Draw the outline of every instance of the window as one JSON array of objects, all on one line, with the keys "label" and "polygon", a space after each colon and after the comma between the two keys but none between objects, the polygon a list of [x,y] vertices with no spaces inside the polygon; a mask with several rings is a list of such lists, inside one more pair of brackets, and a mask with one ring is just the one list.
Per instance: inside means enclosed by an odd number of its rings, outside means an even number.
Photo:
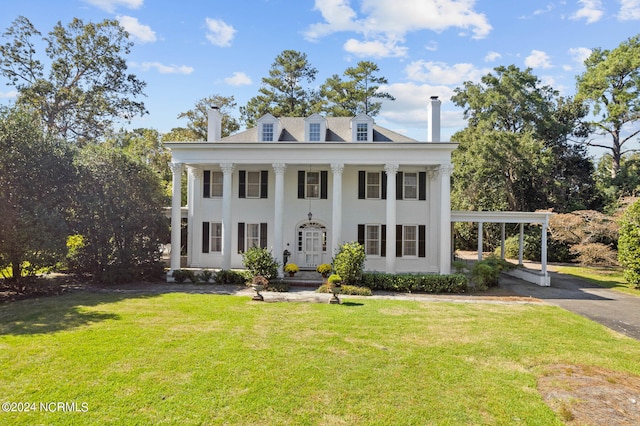
[{"label": "window", "polygon": [[413,225],[405,225],[403,228],[403,256],[417,256],[417,247],[418,243],[417,238],[418,237],[417,230],[417,226]]},{"label": "window", "polygon": [[203,222],[202,245],[202,253],[208,253],[212,252],[217,253],[222,253],[222,222]]},{"label": "window", "polygon": [[356,141],[360,142],[363,141],[368,141],[368,123],[357,123],[356,136]]},{"label": "window", "polygon": [[373,255],[375,256],[380,255],[381,238],[379,225],[366,225],[365,240],[365,251],[367,255]]},{"label": "window", "polygon": [[211,174],[211,197],[223,197],[223,173],[219,171],[213,171]]},{"label": "window", "polygon": [[298,199],[328,199],[328,171],[308,171],[300,170],[298,173]]},{"label": "window", "polygon": [[310,123],[309,126],[309,141],[320,141],[320,127],[321,129],[320,123]]},{"label": "window", "polygon": [[376,199],[380,198],[381,180],[381,174],[378,172],[367,172],[366,177],[366,198],[370,199],[371,198]]},{"label": "window", "polygon": [[246,190],[246,198],[260,198],[260,186],[261,188],[260,179],[260,172],[254,171],[247,171]]},{"label": "window", "polygon": [[238,253],[242,253],[252,247],[256,247],[267,248],[267,223],[248,223],[240,222],[238,225],[238,238],[237,242],[238,248]]},{"label": "window", "polygon": [[273,123],[265,123],[263,124],[262,125],[262,141],[273,141],[274,139],[274,127]]},{"label": "window", "polygon": [[416,200],[418,197],[418,173],[409,173],[405,172],[403,175],[403,191],[404,199],[412,200]]}]

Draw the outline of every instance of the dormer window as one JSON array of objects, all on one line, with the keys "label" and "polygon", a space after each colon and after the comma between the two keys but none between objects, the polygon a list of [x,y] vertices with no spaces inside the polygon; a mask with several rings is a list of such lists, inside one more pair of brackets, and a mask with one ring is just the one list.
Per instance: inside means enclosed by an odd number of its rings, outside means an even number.
[{"label": "dormer window", "polygon": [[309,117],[305,118],[305,141],[314,142],[324,142],[326,137],[327,126],[326,119],[322,116],[318,114],[314,114]]},{"label": "dormer window", "polygon": [[258,132],[258,142],[274,142],[279,140],[281,129],[279,120],[270,114],[266,114],[258,120],[257,124]]},{"label": "dormer window", "polygon": [[351,119],[352,139],[353,142],[373,142],[373,129],[374,123],[372,118],[364,114],[361,114]]}]

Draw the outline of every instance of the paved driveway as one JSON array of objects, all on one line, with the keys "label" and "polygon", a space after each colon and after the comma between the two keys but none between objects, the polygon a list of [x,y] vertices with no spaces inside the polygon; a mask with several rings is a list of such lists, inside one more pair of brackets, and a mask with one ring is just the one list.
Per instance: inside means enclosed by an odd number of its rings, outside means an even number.
[{"label": "paved driveway", "polygon": [[500,281],[501,286],[520,295],[535,297],[586,317],[602,324],[614,330],[636,339],[640,340],[640,297],[622,293],[599,287],[583,280],[567,275],[551,272],[551,287],[541,287],[515,278],[502,275]]}]

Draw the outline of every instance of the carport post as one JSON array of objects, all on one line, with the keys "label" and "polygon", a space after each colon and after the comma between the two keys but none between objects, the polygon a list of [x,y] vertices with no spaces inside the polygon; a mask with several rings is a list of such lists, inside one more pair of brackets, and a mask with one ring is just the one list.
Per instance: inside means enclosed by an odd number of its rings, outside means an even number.
[{"label": "carport post", "polygon": [[478,222],[478,244],[477,253],[478,261],[482,261],[483,253],[483,222]]},{"label": "carport post", "polygon": [[519,265],[522,266],[523,264],[523,255],[524,225],[523,223],[520,223],[519,228],[520,232],[519,233]]},{"label": "carport post", "polygon": [[543,221],[542,225],[541,246],[541,267],[543,276],[547,278],[547,223]]},{"label": "carport post", "polygon": [[504,260],[505,258],[505,223],[501,223],[501,259]]}]

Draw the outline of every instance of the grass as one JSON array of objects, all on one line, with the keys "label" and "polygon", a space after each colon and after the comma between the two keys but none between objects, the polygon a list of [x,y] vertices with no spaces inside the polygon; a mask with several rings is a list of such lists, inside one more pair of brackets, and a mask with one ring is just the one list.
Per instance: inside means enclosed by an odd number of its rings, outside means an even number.
[{"label": "grass", "polygon": [[343,298],[343,305],[300,303],[256,303],[245,297],[187,294],[141,295],[79,292],[57,297],[23,301],[0,305],[0,393],[3,402],[86,402],[87,412],[0,412],[1,424],[347,424],[562,424],[563,420],[548,408],[536,390],[536,381],[551,364],[585,364],[640,375],[640,343],[578,316],[552,306],[525,304],[520,305],[432,303]]},{"label": "grass", "polygon": [[575,276],[602,287],[617,290],[628,294],[639,295],[640,297],[640,291],[626,281],[623,276],[623,272],[622,268],[602,268],[592,267],[570,266],[562,266],[557,268],[557,272],[564,274]]}]

